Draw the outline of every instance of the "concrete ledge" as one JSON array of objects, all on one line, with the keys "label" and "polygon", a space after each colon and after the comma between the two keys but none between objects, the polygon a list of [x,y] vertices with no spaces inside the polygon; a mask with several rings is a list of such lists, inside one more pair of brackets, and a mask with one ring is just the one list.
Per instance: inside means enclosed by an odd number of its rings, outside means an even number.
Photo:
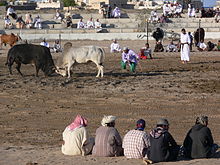
[{"label": "concrete ledge", "polygon": [[[147,40],[147,36],[146,33],[140,33],[137,32],[133,33],[80,33],[82,34],[73,33],[67,34],[69,33],[45,34],[29,34],[21,33],[20,35],[22,39],[24,39],[32,41],[37,40],[41,40],[44,38],[46,38],[48,40],[54,40],[59,39],[60,36],[61,38],[61,40],[112,40],[116,38],[120,40]],[[219,39],[220,37],[220,32],[207,32],[205,38],[206,39]],[[154,40],[150,33],[149,34],[149,40]]]}]

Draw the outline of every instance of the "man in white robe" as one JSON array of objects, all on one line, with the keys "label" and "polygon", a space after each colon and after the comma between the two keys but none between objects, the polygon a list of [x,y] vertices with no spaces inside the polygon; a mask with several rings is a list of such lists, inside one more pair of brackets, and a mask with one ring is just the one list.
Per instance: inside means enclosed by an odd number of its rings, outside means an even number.
[{"label": "man in white robe", "polygon": [[80,29],[85,28],[85,23],[83,22],[83,18],[82,20],[81,18],[77,24],[77,28]]},{"label": "man in white robe", "polygon": [[112,53],[116,53],[121,52],[121,49],[119,44],[118,44],[116,39],[114,40],[113,41],[113,42],[110,46],[110,52]]},{"label": "man in white robe", "polygon": [[182,29],[181,37],[180,42],[181,40],[181,59],[182,63],[186,63],[189,62],[190,50],[190,46],[189,46],[191,42],[190,37],[186,32],[186,30],[184,29]]}]

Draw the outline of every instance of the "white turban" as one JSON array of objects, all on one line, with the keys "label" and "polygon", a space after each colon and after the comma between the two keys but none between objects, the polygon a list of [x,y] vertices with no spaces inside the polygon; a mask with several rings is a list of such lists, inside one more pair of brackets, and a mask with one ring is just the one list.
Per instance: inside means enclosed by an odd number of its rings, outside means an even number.
[{"label": "white turban", "polygon": [[116,120],[116,116],[111,116],[113,115],[107,116],[104,115],[103,120],[102,118],[101,125],[103,126],[107,126],[108,123],[111,123],[115,121]]}]

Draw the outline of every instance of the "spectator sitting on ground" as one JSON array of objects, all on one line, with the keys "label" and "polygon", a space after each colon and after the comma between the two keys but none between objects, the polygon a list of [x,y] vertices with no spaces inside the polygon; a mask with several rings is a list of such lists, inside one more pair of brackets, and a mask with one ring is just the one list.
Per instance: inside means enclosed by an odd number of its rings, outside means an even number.
[{"label": "spectator sitting on ground", "polygon": [[72,25],[72,18],[69,16],[67,16],[66,20],[66,24],[67,28],[71,27]]},{"label": "spectator sitting on ground", "polygon": [[171,44],[168,44],[166,48],[166,52],[176,52],[177,51],[177,47],[173,42],[172,40],[170,43]]},{"label": "spectator sitting on ground", "polygon": [[91,19],[87,21],[87,28],[90,29],[94,28],[94,23],[92,18],[89,18]]},{"label": "spectator sitting on ground", "polygon": [[179,147],[176,142],[172,136],[168,131],[169,131],[169,124],[167,119],[160,119],[157,123],[156,128],[153,129],[150,133],[149,140],[150,138],[150,147],[149,156],[148,158],[155,163],[160,162],[175,161],[177,158],[179,150]]},{"label": "spectator sitting on ground", "polygon": [[159,20],[159,18],[156,10],[152,10],[154,11],[151,11],[150,20],[151,23],[157,23]]},{"label": "spectator sitting on ground", "polygon": [[161,42],[162,41],[158,41],[155,46],[154,52],[163,52],[164,50],[163,46]]},{"label": "spectator sitting on ground", "polygon": [[62,135],[63,135],[63,142],[61,150],[64,155],[80,155],[84,156],[89,154],[90,153],[91,153],[93,145],[94,145],[94,140],[90,138],[89,137],[86,128],[88,121],[87,123],[87,119],[86,119],[80,115],[77,115],[75,119],[70,125],[66,127]]},{"label": "spectator sitting on ground", "polygon": [[42,29],[42,23],[39,15],[35,17],[34,22],[34,27],[38,29]]},{"label": "spectator sitting on ground", "polygon": [[16,28],[21,29],[23,29],[25,27],[25,23],[23,19],[22,20],[22,16],[19,16],[16,21]]},{"label": "spectator sitting on ground", "polygon": [[149,43],[147,43],[146,43],[144,48],[143,46],[140,50],[140,54],[139,52],[140,59],[147,59],[149,55],[150,59],[152,59],[152,52],[149,46]]},{"label": "spectator sitting on ground", "polygon": [[207,44],[207,51],[211,51],[215,48],[215,44],[210,41],[208,41]]},{"label": "spectator sitting on ground", "polygon": [[169,8],[168,4],[164,3],[163,8],[163,12],[164,16],[168,17],[170,12],[170,6]]},{"label": "spectator sitting on ground", "polygon": [[195,7],[194,9],[193,5],[189,4],[188,7],[188,17],[195,17]]},{"label": "spectator sitting on ground", "polygon": [[162,14],[159,19],[159,22],[162,23],[168,23],[168,19],[165,15],[164,17],[164,14]]},{"label": "spectator sitting on ground", "polygon": [[113,53],[117,53],[121,52],[121,50],[120,46],[117,41],[118,40],[114,39],[112,44],[110,46],[110,52]]},{"label": "spectator sitting on ground", "polygon": [[206,10],[205,11],[204,7],[202,7],[201,12],[201,18],[203,18],[207,17]]},{"label": "spectator sitting on ground", "polygon": [[196,18],[201,18],[201,9],[200,11],[198,7],[195,12],[196,14]]},{"label": "spectator sitting on ground", "polygon": [[66,19],[69,17],[71,17],[71,14],[69,10],[67,12],[66,11],[64,15]]},{"label": "spectator sitting on ground", "polygon": [[220,11],[218,7],[215,12],[215,17],[214,15],[215,21],[217,24],[220,20]]},{"label": "spectator sitting on ground", "polygon": [[95,144],[93,148],[92,155],[97,156],[108,157],[121,156],[123,152],[122,147],[122,140],[120,135],[115,127],[115,123],[116,117],[114,116],[104,116],[101,122],[102,127],[101,125],[96,131],[95,136]]},{"label": "spectator sitting on ground", "polygon": [[64,17],[60,12],[57,8],[54,19],[56,19],[61,21],[61,23],[64,22],[65,23],[63,19],[64,19]]},{"label": "spectator sitting on ground", "polygon": [[218,40],[217,49],[219,52],[220,50],[220,40]]},{"label": "spectator sitting on ground", "polygon": [[7,10],[7,16],[11,16],[13,19],[17,19],[17,15],[14,10],[14,7],[10,5]]},{"label": "spectator sitting on ground", "polygon": [[126,158],[143,159],[143,158],[146,159],[146,162],[150,161],[148,159],[148,158],[147,154],[149,150],[150,145],[149,138],[148,134],[144,131],[145,127],[145,120],[141,119],[139,119],[136,123],[136,129],[130,130],[124,137],[123,142],[124,154]]},{"label": "spectator sitting on ground", "polygon": [[7,29],[12,29],[13,28],[13,24],[12,24],[10,19],[8,15],[6,15],[4,19],[4,28]]},{"label": "spectator sitting on ground", "polygon": [[178,3],[176,3],[176,7],[175,12],[176,17],[178,17],[182,18],[181,14],[182,12],[182,5]]},{"label": "spectator sitting on ground", "polygon": [[199,158],[210,158],[214,156],[218,148],[218,145],[214,143],[211,131],[207,126],[208,126],[208,117],[206,116],[200,116],[196,118],[196,120],[195,125],[191,128],[187,134],[183,144],[183,146],[185,150],[185,156],[188,158],[198,159]]},{"label": "spectator sitting on ground", "polygon": [[45,41],[47,40],[44,38],[42,42],[41,41],[40,45],[43,46],[50,48],[49,43]]},{"label": "spectator sitting on ground", "polygon": [[85,22],[84,24],[83,19],[80,19],[78,23],[77,24],[77,28],[81,29],[84,28],[85,28]]},{"label": "spectator sitting on ground", "polygon": [[25,20],[26,28],[29,29],[33,27],[33,20],[31,14],[26,14],[25,16]]},{"label": "spectator sitting on ground", "polygon": [[175,5],[171,3],[170,6],[170,14],[169,12],[170,17],[172,17],[173,18],[175,13],[176,5]]},{"label": "spectator sitting on ground", "polygon": [[199,51],[203,51],[207,50],[207,45],[203,42],[205,41],[201,40],[202,41],[197,44],[197,48]]},{"label": "spectator sitting on ground", "polygon": [[57,52],[62,52],[61,46],[59,42],[59,40],[55,40],[55,42],[52,49],[53,49],[54,52],[59,53]]},{"label": "spectator sitting on ground", "polygon": [[102,25],[100,21],[98,20],[100,19],[97,19],[94,24],[95,28],[98,29],[102,28],[101,25]]},{"label": "spectator sitting on ground", "polygon": [[115,7],[113,11],[112,12],[112,17],[115,18],[120,18],[121,14],[121,12],[119,8],[115,5],[114,4]]}]

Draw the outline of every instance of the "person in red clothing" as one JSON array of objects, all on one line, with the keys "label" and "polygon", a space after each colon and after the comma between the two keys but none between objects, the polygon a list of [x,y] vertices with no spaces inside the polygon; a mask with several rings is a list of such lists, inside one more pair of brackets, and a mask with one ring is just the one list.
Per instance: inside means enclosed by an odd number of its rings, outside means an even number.
[{"label": "person in red clothing", "polygon": [[151,51],[152,52],[150,48],[149,47],[149,43],[147,43],[144,45],[146,46],[141,48],[139,53],[140,59],[147,59],[148,57],[149,56],[152,60],[152,56],[151,53],[152,55]]}]

